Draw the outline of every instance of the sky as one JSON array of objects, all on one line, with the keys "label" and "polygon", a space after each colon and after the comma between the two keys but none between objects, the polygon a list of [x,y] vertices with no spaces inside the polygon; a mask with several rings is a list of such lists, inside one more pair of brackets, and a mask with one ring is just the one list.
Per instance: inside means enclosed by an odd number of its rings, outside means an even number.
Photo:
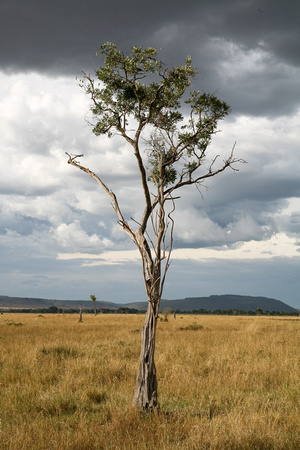
[{"label": "sky", "polygon": [[277,299],[300,309],[300,0],[188,0],[182,1],[144,0],[0,0],[0,295],[76,300],[89,300],[91,293],[101,300],[123,303],[146,300],[141,263],[133,243],[118,225],[108,197],[90,177],[67,164],[65,152],[84,153],[84,164],[96,172],[117,195],[126,218],[139,217],[142,209],[142,199],[136,165],[129,147],[119,138],[96,137],[88,124],[90,101],[77,84],[83,70],[92,76],[104,61],[95,54],[106,41],[114,42],[125,54],[134,46],[159,48],[159,57],[170,67],[183,64],[189,54],[199,72],[191,88],[204,92],[211,92],[231,106],[231,113],[220,125],[220,132],[214,136],[209,152],[210,157],[229,154],[234,144],[236,157],[248,161],[235,172],[229,170],[207,182],[200,192],[193,187],[182,192],[175,211],[174,251],[163,295],[167,299],[227,294],[264,296]]}]

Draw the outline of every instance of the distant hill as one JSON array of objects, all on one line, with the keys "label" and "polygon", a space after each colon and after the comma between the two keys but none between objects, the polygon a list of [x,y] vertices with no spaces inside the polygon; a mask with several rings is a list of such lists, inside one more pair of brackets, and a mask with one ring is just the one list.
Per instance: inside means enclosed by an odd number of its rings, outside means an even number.
[{"label": "distant hill", "polygon": [[[36,309],[48,308],[54,306],[64,309],[77,309],[80,307],[89,309],[93,309],[93,302],[84,300],[57,300],[38,298],[8,297],[10,296],[0,296],[0,308],[31,309],[31,308]],[[110,302],[106,302],[96,301],[97,308],[112,309],[117,309],[125,305],[123,305]]]},{"label": "distant hill", "polygon": [[[208,297],[196,297],[173,300],[161,300],[160,310],[167,308],[190,312],[203,309],[209,311],[215,311],[219,310],[224,311],[232,310],[247,311],[255,311],[259,308],[264,312],[268,311],[272,312],[274,311],[284,313],[294,313],[299,312],[294,308],[281,301],[271,298],[246,296],[226,294],[228,295],[212,295]],[[63,309],[77,309],[81,307],[88,309],[92,309],[93,305],[92,301],[75,300],[54,300],[38,298],[29,298],[0,296],[0,308],[28,309],[32,308],[37,309],[48,308],[52,306]],[[114,310],[126,307],[141,310],[147,309],[147,302],[136,302],[124,304],[100,301],[97,301],[97,308],[109,309]]]},{"label": "distant hill", "polygon": [[[259,308],[264,312],[268,311],[272,312],[273,311],[287,313],[297,312],[298,311],[283,302],[275,299],[263,297],[256,297],[236,295],[226,294],[228,295],[214,295],[207,297],[197,297],[174,300],[162,300],[160,306],[160,310],[168,308],[184,311],[190,311],[203,309],[208,311],[212,311],[220,310],[225,311],[229,310],[254,311]],[[146,303],[131,303],[130,307],[138,309],[146,309]]]}]

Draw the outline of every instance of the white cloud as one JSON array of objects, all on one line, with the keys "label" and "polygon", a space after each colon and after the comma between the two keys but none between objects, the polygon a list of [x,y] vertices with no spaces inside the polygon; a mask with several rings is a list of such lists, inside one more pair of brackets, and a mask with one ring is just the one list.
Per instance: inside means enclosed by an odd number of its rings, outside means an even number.
[{"label": "white cloud", "polygon": [[62,200],[61,195],[57,193],[53,193],[52,195],[39,195],[35,196],[23,195],[17,195],[13,194],[9,195],[0,195],[0,205],[1,213],[5,217],[11,220],[18,215],[22,220],[22,217],[30,217],[39,220],[49,222],[52,224],[58,224],[65,220],[71,220],[73,216],[71,211],[67,204],[68,196],[66,192],[65,200],[65,204]]},{"label": "white cloud", "polygon": [[194,208],[189,208],[184,208],[177,212],[175,219],[175,243],[177,238],[186,243],[205,242],[217,243],[224,240],[225,231],[215,223],[206,215],[205,211],[198,211]]},{"label": "white cloud", "polygon": [[[29,255],[50,258],[53,264],[63,264],[67,274],[70,263],[79,268],[105,270],[105,265],[117,265],[125,271],[125,263],[135,265],[139,258],[138,251],[130,250],[134,245],[123,232],[111,207],[110,199],[91,178],[67,164],[65,152],[84,153],[83,163],[102,176],[107,185],[116,192],[126,220],[140,220],[143,207],[143,195],[139,187],[135,158],[120,139],[96,138],[84,121],[89,101],[80,91],[75,81],[67,78],[54,79],[32,74],[8,77],[2,74],[0,88],[0,136],[1,144],[0,187],[0,247],[7,270],[15,271],[17,258],[25,264]],[[183,189],[175,214],[175,245],[182,247],[174,250],[173,259],[193,264],[198,261],[269,261],[273,258],[298,258],[298,243],[300,233],[299,202],[300,188],[299,179],[300,163],[298,155],[300,127],[300,110],[294,116],[282,115],[272,119],[264,117],[234,116],[221,124],[222,133],[215,135],[211,149],[212,154],[221,154],[220,160],[230,153],[233,143],[237,141],[236,156],[248,161],[248,165],[242,165],[238,173],[227,172],[207,182],[202,191],[203,199],[196,189]]]},{"label": "white cloud", "polygon": [[[262,260],[281,257],[284,258],[300,258],[300,241],[294,238],[289,237],[283,233],[279,233],[263,241],[257,241],[251,240],[248,242],[242,242],[232,248],[225,245],[215,248],[186,248],[174,249],[172,253],[171,258],[175,260],[203,261],[212,259],[219,260]],[[59,253],[56,259],[63,260],[84,260],[83,265],[88,266],[122,264],[138,261],[140,257],[138,250],[129,250],[125,251],[110,251],[99,254],[79,253]]]},{"label": "white cloud", "polygon": [[230,244],[242,241],[256,240],[260,240],[266,237],[269,232],[269,228],[258,224],[252,216],[244,211],[239,212],[235,212],[235,216],[232,221],[223,227],[219,225],[210,218],[204,208],[199,210],[192,207],[179,210],[175,217],[175,246],[177,241],[188,244],[194,244],[195,247],[199,243],[206,244],[211,246],[223,244]]},{"label": "white cloud", "polygon": [[54,246],[55,242],[51,236],[48,229],[33,229],[30,233],[24,234],[12,229],[7,228],[0,235],[0,246],[3,258],[1,263],[5,265],[5,271],[15,271],[18,265],[26,266],[29,260],[45,258],[45,259],[54,258],[54,257],[58,249]]},{"label": "white cloud", "polygon": [[236,217],[236,221],[229,223],[224,230],[227,235],[229,244],[231,242],[247,241],[254,240],[262,240],[265,236],[268,231],[267,227],[263,227],[258,224],[250,214],[242,213]]},{"label": "white cloud", "polygon": [[82,230],[79,223],[75,222],[70,224],[62,224],[57,227],[50,230],[51,233],[57,241],[61,247],[65,248],[74,249],[97,249],[111,247],[114,245],[112,241],[106,238],[101,239],[94,233],[89,235],[89,234]]},{"label": "white cloud", "polygon": [[110,251],[104,252],[98,255],[94,254],[84,253],[60,253],[57,255],[57,259],[62,260],[70,260],[74,259],[78,260],[82,259],[86,261],[82,264],[85,266],[110,265],[119,264],[123,264],[125,263],[139,261],[140,255],[138,250],[129,250],[125,251]]},{"label": "white cloud", "polygon": [[234,248],[232,248],[225,246],[215,249],[208,248],[202,249],[176,249],[172,255],[173,259],[181,259],[203,261],[209,259],[213,259],[220,260],[224,259],[233,260],[262,260],[281,257],[284,258],[300,258],[300,244],[297,239],[288,237],[285,233],[280,233],[273,236],[270,239],[262,241],[256,241],[252,240],[248,242],[241,243]]}]

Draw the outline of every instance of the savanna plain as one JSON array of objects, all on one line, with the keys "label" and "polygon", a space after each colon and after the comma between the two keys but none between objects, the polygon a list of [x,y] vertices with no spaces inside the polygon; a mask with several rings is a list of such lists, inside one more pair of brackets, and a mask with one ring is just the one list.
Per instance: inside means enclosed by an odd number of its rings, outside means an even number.
[{"label": "savanna plain", "polygon": [[178,315],[158,322],[156,349],[156,361],[158,380],[159,409],[156,414],[139,412],[132,406],[132,402],[140,350],[140,332],[144,319],[142,315],[100,314],[96,316],[84,314],[82,323],[78,323],[78,316],[69,314],[13,314],[3,313],[0,318],[0,449],[7,449],[206,449],[300,449],[300,357],[299,352],[300,322],[298,317],[241,316],[204,316]]}]

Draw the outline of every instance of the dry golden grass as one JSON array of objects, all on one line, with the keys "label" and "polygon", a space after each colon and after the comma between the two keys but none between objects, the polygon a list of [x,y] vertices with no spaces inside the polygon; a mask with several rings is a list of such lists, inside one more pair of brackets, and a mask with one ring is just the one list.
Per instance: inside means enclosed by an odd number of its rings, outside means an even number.
[{"label": "dry golden grass", "polygon": [[72,315],[2,314],[0,318],[0,449],[73,449],[300,449],[299,414],[300,393],[299,318],[255,317],[181,316],[158,324],[156,360],[159,383],[160,410],[156,415],[138,412],[131,405],[140,350],[140,330],[144,320],[144,316],[124,315],[83,315],[83,323],[78,323],[78,316]]}]

